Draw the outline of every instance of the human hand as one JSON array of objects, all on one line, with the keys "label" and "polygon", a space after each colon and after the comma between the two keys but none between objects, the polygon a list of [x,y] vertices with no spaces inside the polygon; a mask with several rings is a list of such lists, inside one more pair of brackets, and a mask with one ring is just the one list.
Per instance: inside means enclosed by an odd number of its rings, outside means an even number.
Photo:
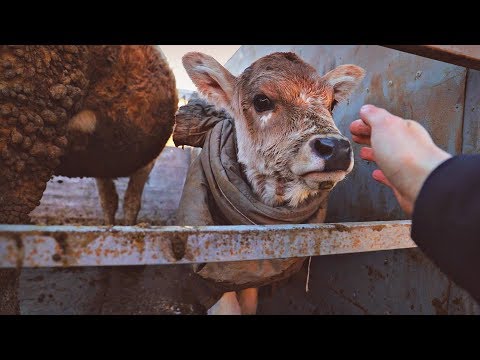
[{"label": "human hand", "polygon": [[429,134],[423,126],[413,120],[407,120],[391,114],[384,109],[369,105],[364,105],[360,110],[360,119],[354,121],[350,126],[353,141],[368,146],[361,148],[360,157],[365,160],[377,162],[379,169],[372,172],[373,178],[391,188],[400,205],[407,215],[411,216],[416,199],[424,182],[432,171],[443,162],[452,156],[436,146]]}]

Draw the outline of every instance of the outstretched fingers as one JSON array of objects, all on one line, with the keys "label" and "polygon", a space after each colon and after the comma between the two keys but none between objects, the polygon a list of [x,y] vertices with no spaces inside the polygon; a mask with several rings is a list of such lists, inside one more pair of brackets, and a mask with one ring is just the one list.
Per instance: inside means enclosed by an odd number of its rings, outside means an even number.
[{"label": "outstretched fingers", "polygon": [[371,127],[364,122],[363,120],[359,119],[354,121],[350,124],[350,130],[352,134],[352,135],[361,136],[368,136],[368,138],[371,134]]},{"label": "outstretched fingers", "polygon": [[372,177],[377,181],[393,189],[394,188],[392,184],[389,181],[381,170],[377,169],[372,172]]},{"label": "outstretched fingers", "polygon": [[381,170],[374,170],[372,174],[372,177],[379,182],[389,187],[393,192],[402,209],[408,214],[412,214],[413,210],[413,206],[414,202],[413,201],[408,199],[408,197],[405,197],[390,183]]},{"label": "outstretched fingers", "polygon": [[371,141],[370,137],[362,136],[360,136],[352,135],[352,140],[357,143],[359,144],[366,145],[370,146],[371,145]]},{"label": "outstretched fingers", "polygon": [[375,161],[374,153],[372,148],[370,147],[364,147],[360,149],[360,153],[359,154],[362,159],[368,161]]}]

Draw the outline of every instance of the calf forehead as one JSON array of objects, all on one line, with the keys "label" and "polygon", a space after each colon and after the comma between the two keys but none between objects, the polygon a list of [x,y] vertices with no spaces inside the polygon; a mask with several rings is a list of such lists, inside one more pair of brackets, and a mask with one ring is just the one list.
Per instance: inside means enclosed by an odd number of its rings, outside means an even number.
[{"label": "calf forehead", "polygon": [[325,83],[320,80],[320,77],[312,66],[306,63],[293,53],[274,53],[258,60],[245,70],[240,79],[241,86],[245,96],[250,97],[254,96],[257,92],[262,92],[271,97],[279,97],[285,100],[294,102],[300,100],[305,100],[309,97],[329,97],[333,91]]},{"label": "calf forehead", "polygon": [[280,73],[285,72],[289,72],[293,71],[307,75],[314,73],[316,73],[315,68],[305,62],[299,57],[293,53],[274,53],[261,58],[255,62],[250,66],[254,74],[258,72],[267,71],[275,71]]}]

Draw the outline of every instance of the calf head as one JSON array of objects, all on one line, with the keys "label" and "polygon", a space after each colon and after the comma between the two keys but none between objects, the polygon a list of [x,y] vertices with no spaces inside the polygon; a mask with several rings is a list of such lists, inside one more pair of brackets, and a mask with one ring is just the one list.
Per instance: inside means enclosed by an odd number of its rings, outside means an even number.
[{"label": "calf head", "polygon": [[347,98],[364,77],[364,69],[354,65],[342,65],[322,76],[312,67],[293,53],[273,53],[258,60],[236,77],[210,56],[192,51],[183,57],[183,65],[201,94],[214,104],[226,110],[234,118],[238,147],[238,161],[243,164],[248,179],[253,189],[263,202],[271,206],[286,206],[297,207],[311,197],[330,189],[353,169],[353,155],[350,141],[340,133],[333,120],[332,111],[337,103]]}]

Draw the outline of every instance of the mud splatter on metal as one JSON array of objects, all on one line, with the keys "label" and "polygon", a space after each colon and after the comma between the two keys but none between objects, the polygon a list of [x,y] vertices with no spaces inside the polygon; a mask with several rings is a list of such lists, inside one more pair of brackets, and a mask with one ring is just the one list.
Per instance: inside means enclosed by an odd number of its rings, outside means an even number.
[{"label": "mud splatter on metal", "polygon": [[[174,227],[123,227],[61,226],[0,225],[0,267],[57,267],[80,266],[141,265],[177,264],[301,257],[361,252],[416,247],[410,237],[410,221],[405,221],[385,222],[299,225],[241,226]],[[184,242],[184,249],[180,255],[174,245],[180,237]]]}]

